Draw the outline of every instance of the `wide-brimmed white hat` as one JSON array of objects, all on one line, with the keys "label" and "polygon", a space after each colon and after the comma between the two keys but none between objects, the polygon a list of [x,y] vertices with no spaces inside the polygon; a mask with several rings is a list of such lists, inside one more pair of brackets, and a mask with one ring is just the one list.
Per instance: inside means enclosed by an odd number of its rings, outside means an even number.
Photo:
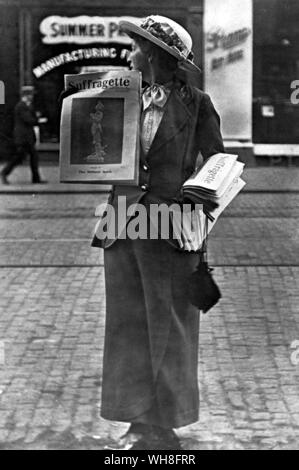
[{"label": "wide-brimmed white hat", "polygon": [[151,15],[144,19],[134,21],[120,21],[121,30],[129,35],[134,34],[138,35],[157,45],[177,59],[179,63],[179,67],[187,71],[196,72],[200,72],[200,69],[193,63],[192,42],[192,38],[185,28],[169,18],[158,15]]}]

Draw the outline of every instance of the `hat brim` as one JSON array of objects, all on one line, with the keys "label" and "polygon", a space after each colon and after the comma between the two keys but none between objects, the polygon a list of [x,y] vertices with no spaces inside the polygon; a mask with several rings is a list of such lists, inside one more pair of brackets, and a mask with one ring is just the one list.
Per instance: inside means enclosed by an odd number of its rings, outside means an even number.
[{"label": "hat brim", "polygon": [[120,21],[120,26],[122,31],[129,35],[134,34],[138,35],[160,47],[174,57],[180,62],[180,68],[189,72],[200,73],[201,69],[194,64],[191,60],[187,59],[178,51],[169,46],[159,39],[147,31],[136,24],[132,22],[126,21],[122,20],[124,21]]}]

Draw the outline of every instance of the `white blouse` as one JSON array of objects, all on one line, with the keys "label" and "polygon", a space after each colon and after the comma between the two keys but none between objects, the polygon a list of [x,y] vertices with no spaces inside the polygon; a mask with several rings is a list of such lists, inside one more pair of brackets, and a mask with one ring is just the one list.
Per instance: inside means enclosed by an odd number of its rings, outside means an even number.
[{"label": "white blouse", "polygon": [[141,118],[141,143],[144,153],[147,154],[155,136],[164,114],[166,102],[170,94],[171,90],[161,85],[152,85],[144,90],[142,97],[143,103],[143,112]]}]

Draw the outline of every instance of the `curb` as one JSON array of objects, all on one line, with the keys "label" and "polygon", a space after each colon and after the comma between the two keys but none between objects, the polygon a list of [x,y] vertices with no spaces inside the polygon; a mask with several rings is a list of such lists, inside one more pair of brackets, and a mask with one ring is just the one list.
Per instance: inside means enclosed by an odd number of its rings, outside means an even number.
[{"label": "curb", "polygon": [[75,185],[69,186],[62,185],[56,184],[40,185],[15,185],[11,184],[8,186],[4,186],[0,187],[0,194],[10,195],[21,194],[82,194],[99,193],[104,194],[109,192],[111,187],[106,185],[101,187],[93,187],[89,185],[85,187],[81,185],[76,187]]},{"label": "curb", "polygon": [[[110,187],[94,188],[90,187],[68,188],[57,186],[52,185],[48,185],[48,187],[37,187],[32,185],[25,186],[11,185],[11,188],[0,188],[0,194],[7,195],[26,194],[24,195],[37,194],[106,194],[110,192]],[[240,194],[299,194],[299,189],[283,189],[265,188],[261,189],[249,188],[244,188]]]}]

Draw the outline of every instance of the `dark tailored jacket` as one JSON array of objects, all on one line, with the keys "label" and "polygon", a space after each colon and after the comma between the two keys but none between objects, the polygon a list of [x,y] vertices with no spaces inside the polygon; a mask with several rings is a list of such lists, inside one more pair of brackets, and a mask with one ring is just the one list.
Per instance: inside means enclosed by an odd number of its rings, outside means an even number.
[{"label": "dark tailored jacket", "polygon": [[[223,143],[220,131],[220,119],[208,95],[194,87],[183,88],[174,87],[168,99],[162,120],[147,155],[141,151],[140,160],[139,186],[130,186],[118,185],[114,186],[108,201],[114,207],[117,217],[117,206],[118,196],[126,196],[127,207],[132,204],[141,203],[148,207],[150,203],[161,203],[172,204],[174,198],[180,199],[182,185],[188,179],[195,169],[198,156],[200,152],[204,160],[216,153],[224,151]],[[121,229],[114,239],[105,238],[102,240],[97,237],[96,232],[91,245],[95,247],[107,248],[113,244],[122,231]],[[177,249],[178,247],[176,240],[169,240]],[[100,221],[99,230],[103,228]]]},{"label": "dark tailored jacket", "polygon": [[35,113],[32,107],[28,106],[25,102],[21,101],[17,103],[14,112],[14,142],[16,146],[25,145],[34,145],[36,140],[34,129],[34,126],[37,125],[37,118]]}]

